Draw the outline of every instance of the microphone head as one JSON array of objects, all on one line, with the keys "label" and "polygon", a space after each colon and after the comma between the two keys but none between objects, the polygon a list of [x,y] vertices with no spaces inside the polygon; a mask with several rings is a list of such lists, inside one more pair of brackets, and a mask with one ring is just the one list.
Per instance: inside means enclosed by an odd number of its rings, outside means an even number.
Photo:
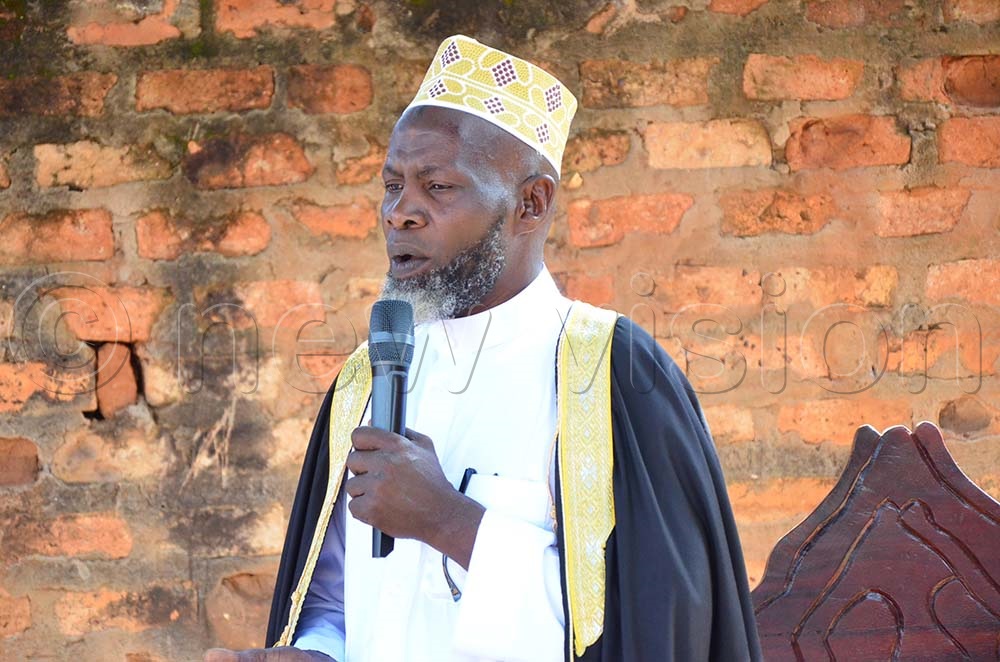
[{"label": "microphone head", "polygon": [[384,299],[374,303],[370,318],[368,351],[371,363],[390,362],[409,366],[412,361],[414,350],[414,333],[413,310],[410,303],[402,300]]}]

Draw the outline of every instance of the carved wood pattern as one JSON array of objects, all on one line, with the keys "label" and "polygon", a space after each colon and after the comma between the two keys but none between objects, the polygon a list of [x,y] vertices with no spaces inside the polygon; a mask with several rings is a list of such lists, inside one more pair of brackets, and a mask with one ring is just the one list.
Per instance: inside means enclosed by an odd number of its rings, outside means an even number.
[{"label": "carved wood pattern", "polygon": [[939,429],[924,421],[912,432],[900,425],[880,435],[868,425],[857,429],[849,462],[836,485],[814,512],[778,542],[770,555],[762,582],[752,593],[765,660],[831,660],[857,662],[868,660],[1000,660],[1000,504],[972,483],[955,464],[945,446]]}]

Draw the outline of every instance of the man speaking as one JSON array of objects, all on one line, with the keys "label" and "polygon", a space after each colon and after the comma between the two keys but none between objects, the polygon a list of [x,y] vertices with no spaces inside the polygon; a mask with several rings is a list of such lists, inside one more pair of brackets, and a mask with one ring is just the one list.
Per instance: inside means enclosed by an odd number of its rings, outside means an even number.
[{"label": "man speaking", "polygon": [[[205,660],[428,662],[491,660],[647,662],[759,659],[760,653],[740,545],[714,447],[695,395],[681,371],[649,335],[622,316],[563,298],[544,265],[543,248],[555,211],[560,162],[577,101],[556,78],[525,61],[458,35],[442,43],[416,97],[394,127],[383,172],[385,192],[381,210],[389,267],[382,298],[408,301],[416,323],[404,436],[370,426],[371,363],[364,345],[348,360],[322,405],[304,462],[279,569],[267,638],[268,650],[207,652]],[[391,554],[372,554],[372,528],[396,539]]]}]

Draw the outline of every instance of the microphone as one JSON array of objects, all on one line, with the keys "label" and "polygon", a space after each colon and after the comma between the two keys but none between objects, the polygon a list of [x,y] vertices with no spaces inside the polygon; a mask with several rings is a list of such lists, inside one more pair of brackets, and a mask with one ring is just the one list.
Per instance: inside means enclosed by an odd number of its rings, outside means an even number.
[{"label": "microphone", "polygon": [[[405,431],[405,408],[408,373],[414,352],[414,334],[413,311],[411,305],[404,301],[387,299],[378,301],[373,305],[370,319],[368,349],[372,372],[371,406],[373,427],[403,435]],[[393,549],[394,539],[373,527],[372,558],[385,558]]]}]

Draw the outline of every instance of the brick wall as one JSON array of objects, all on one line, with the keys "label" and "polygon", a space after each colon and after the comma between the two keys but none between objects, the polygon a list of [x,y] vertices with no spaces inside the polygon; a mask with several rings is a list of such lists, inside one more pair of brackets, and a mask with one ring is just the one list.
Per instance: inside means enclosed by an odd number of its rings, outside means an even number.
[{"label": "brick wall", "polygon": [[193,659],[210,644],[258,645],[299,462],[320,395],[365,329],[385,265],[376,218],[380,169],[391,124],[413,93],[440,38],[460,30],[538,61],[565,80],[582,102],[566,157],[559,217],[548,248],[548,264],[570,295],[615,307],[649,328],[686,371],[698,391],[718,442],[754,583],[774,542],[819,502],[845,463],[855,425],[939,422],[962,469],[994,496],[1000,496],[1000,11],[997,0],[654,0],[454,3],[341,0],[188,0],[0,3],[0,659],[43,657],[139,661]]}]

